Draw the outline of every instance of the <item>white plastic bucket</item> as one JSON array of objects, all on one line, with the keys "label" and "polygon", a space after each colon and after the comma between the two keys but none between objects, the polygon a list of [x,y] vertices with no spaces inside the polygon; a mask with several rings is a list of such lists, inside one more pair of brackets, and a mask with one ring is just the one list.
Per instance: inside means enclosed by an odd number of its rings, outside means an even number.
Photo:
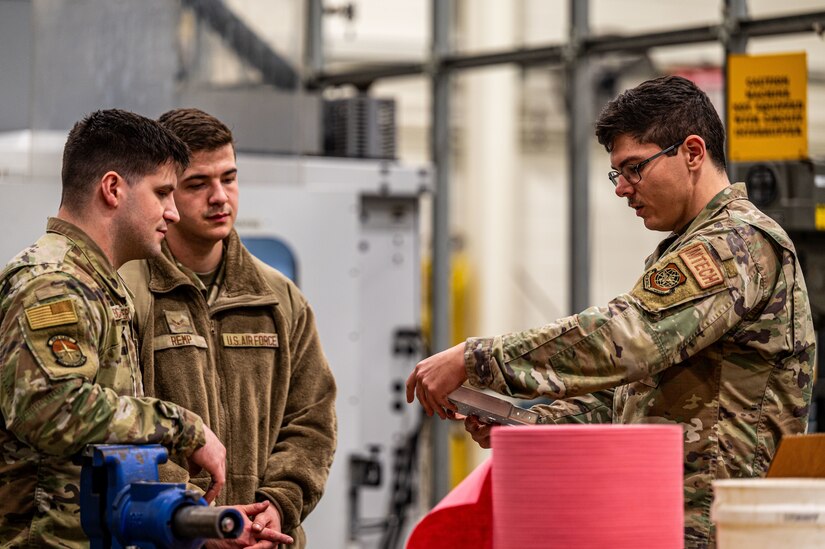
[{"label": "white plastic bucket", "polygon": [[713,482],[715,496],[710,516],[717,527],[717,544],[719,549],[763,549],[788,548],[798,549],[825,548],[825,479],[793,478],[751,479],[721,480]]}]

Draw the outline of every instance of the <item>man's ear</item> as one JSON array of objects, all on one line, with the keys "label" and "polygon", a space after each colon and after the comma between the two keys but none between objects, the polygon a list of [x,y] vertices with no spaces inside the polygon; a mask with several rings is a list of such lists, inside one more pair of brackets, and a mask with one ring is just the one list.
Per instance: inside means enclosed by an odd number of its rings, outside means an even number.
[{"label": "man's ear", "polygon": [[103,175],[99,182],[99,186],[102,198],[107,205],[112,208],[116,208],[125,195],[125,188],[127,184],[124,178],[120,176],[117,172],[110,171]]},{"label": "man's ear", "polygon": [[702,166],[706,158],[706,145],[703,138],[697,135],[693,134],[687,137],[684,142],[684,145],[688,152],[687,156],[688,168],[690,170],[695,170]]}]

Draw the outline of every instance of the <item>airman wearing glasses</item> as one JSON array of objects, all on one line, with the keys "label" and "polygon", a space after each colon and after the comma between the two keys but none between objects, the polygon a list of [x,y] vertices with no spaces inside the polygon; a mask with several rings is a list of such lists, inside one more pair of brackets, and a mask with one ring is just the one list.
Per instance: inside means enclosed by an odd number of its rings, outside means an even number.
[{"label": "airman wearing glasses", "polygon": [[[680,425],[684,431],[685,548],[715,547],[715,532],[709,516],[713,479],[763,477],[782,435],[806,432],[816,344],[807,292],[793,243],[779,225],[748,201],[744,183],[730,184],[726,174],[723,126],[707,95],[688,80],[678,77],[663,77],[642,83],[607,104],[596,123],[596,135],[609,153],[612,170],[608,174],[617,196],[625,198],[649,230],[671,231],[647,259],[644,270],[634,287],[602,307],[595,307],[532,330],[491,337],[474,338],[419,362],[407,381],[407,401],[417,397],[427,413],[447,417],[455,408],[445,396],[464,382],[524,399],[544,395],[556,400],[551,404],[535,406],[544,423],[651,423]],[[479,445],[489,447],[490,427],[468,416],[465,426]]]}]

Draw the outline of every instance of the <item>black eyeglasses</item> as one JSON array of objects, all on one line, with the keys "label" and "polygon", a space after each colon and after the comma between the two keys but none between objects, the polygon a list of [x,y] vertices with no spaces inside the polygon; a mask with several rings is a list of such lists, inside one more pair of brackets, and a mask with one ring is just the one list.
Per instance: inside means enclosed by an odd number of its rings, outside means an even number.
[{"label": "black eyeglasses", "polygon": [[660,156],[668,154],[672,152],[684,142],[684,138],[676,143],[666,148],[646,159],[634,165],[627,165],[622,167],[621,171],[614,170],[609,172],[608,176],[614,186],[618,186],[618,179],[621,175],[630,185],[635,185],[641,181],[641,169],[650,162]]}]

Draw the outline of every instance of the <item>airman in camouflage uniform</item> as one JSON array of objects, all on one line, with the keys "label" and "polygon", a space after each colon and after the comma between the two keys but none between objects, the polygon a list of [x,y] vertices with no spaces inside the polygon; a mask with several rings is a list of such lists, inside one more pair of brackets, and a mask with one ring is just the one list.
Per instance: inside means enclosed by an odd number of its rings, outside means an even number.
[{"label": "airman in camouflage uniform", "polygon": [[[782,434],[805,432],[811,395],[814,352],[814,334],[804,281],[791,242],[779,227],[747,201],[744,184],[738,183],[723,190],[681,236],[665,240],[647,262],[647,270],[629,294],[618,296],[604,308],[594,307],[539,329],[493,338],[470,338],[465,349],[470,383],[514,396],[546,395],[560,400],[615,388],[611,398],[593,396],[533,408],[542,413],[544,423],[594,422],[633,423],[678,423],[684,427],[686,531],[687,546],[702,547],[710,534],[711,483],[713,479],[763,476]],[[708,278],[694,275],[692,257],[700,258],[711,272]]]},{"label": "airman in camouflage uniform", "polygon": [[[443,406],[438,399],[466,378],[474,386],[487,387],[507,395],[531,398],[541,394],[559,401],[534,407],[545,423],[654,423],[682,425],[684,431],[685,547],[700,548],[714,546],[714,531],[709,517],[713,479],[764,476],[782,435],[805,432],[810,405],[815,349],[814,334],[806,287],[794,248],[785,231],[748,201],[744,184],[729,185],[723,171],[695,177],[696,189],[710,181],[715,192],[697,214],[681,205],[676,185],[671,190],[665,167],[646,167],[648,183],[676,193],[669,206],[662,207],[650,186],[644,187],[640,171],[649,153],[636,155],[635,148],[645,144],[655,150],[656,143],[644,143],[633,130],[622,130],[627,135],[599,134],[619,170],[610,177],[650,228],[675,230],[646,261],[645,271],[632,290],[613,299],[606,307],[594,307],[537,329],[490,338],[469,338],[466,343],[420,363],[408,382],[408,399],[415,390],[426,409]],[[695,134],[673,145],[672,173],[701,170],[703,151]],[[639,95],[670,87],[697,96],[703,93],[684,80],[670,77],[641,85]],[[623,107],[621,95],[602,115],[601,123],[612,129],[624,127],[613,118]],[[467,428],[479,443],[488,444],[489,429],[468,418]],[[723,158],[708,139],[711,158]],[[677,141],[661,136],[664,143]]]},{"label": "airman in camouflage uniform", "polygon": [[197,416],[180,407],[156,399],[120,397],[142,397],[142,387],[132,326],[133,309],[124,285],[100,249],[79,228],[59,219],[51,218],[45,235],[11,261],[0,275],[2,330],[0,334],[0,406],[5,424],[0,434],[3,461],[0,465],[0,505],[4,510],[0,538],[15,545],[71,545],[84,539],[79,527],[79,468],[71,463],[71,456],[89,443],[121,442],[165,444],[174,452],[189,453],[204,442],[203,424]]},{"label": "airman in camouflage uniform", "polygon": [[[0,541],[3,547],[83,547],[89,544],[80,527],[79,500],[80,469],[71,458],[88,443],[161,443],[174,454],[203,456],[211,434],[197,415],[171,403],[144,397],[132,324],[135,315],[131,299],[115,267],[124,257],[147,255],[147,250],[159,248],[162,235],[155,228],[177,219],[171,194],[175,184],[175,162],[185,166],[188,158],[185,146],[152,121],[124,111],[98,111],[76,126],[70,134],[66,153],[71,160],[75,152],[91,159],[91,168],[106,172],[97,188],[81,200],[66,195],[80,190],[67,184],[67,168],[64,164],[64,197],[58,217],[49,219],[46,234],[12,260],[0,274],[0,456]],[[107,146],[93,137],[97,136],[116,147],[124,142],[117,140],[126,133],[125,148],[141,157],[140,145],[133,148],[130,140],[148,138],[139,131],[147,128],[155,138],[155,157],[148,155],[150,168],[157,171],[144,174],[139,166],[119,166],[122,177],[108,165],[88,150]],[[124,235],[123,228],[132,234],[114,241],[99,234]],[[88,215],[77,216],[78,203],[83,204]],[[212,465],[199,457],[195,461],[207,468]],[[97,241],[87,230],[99,233]],[[86,231],[68,219],[85,225]],[[114,137],[105,130],[113,128]]]}]

